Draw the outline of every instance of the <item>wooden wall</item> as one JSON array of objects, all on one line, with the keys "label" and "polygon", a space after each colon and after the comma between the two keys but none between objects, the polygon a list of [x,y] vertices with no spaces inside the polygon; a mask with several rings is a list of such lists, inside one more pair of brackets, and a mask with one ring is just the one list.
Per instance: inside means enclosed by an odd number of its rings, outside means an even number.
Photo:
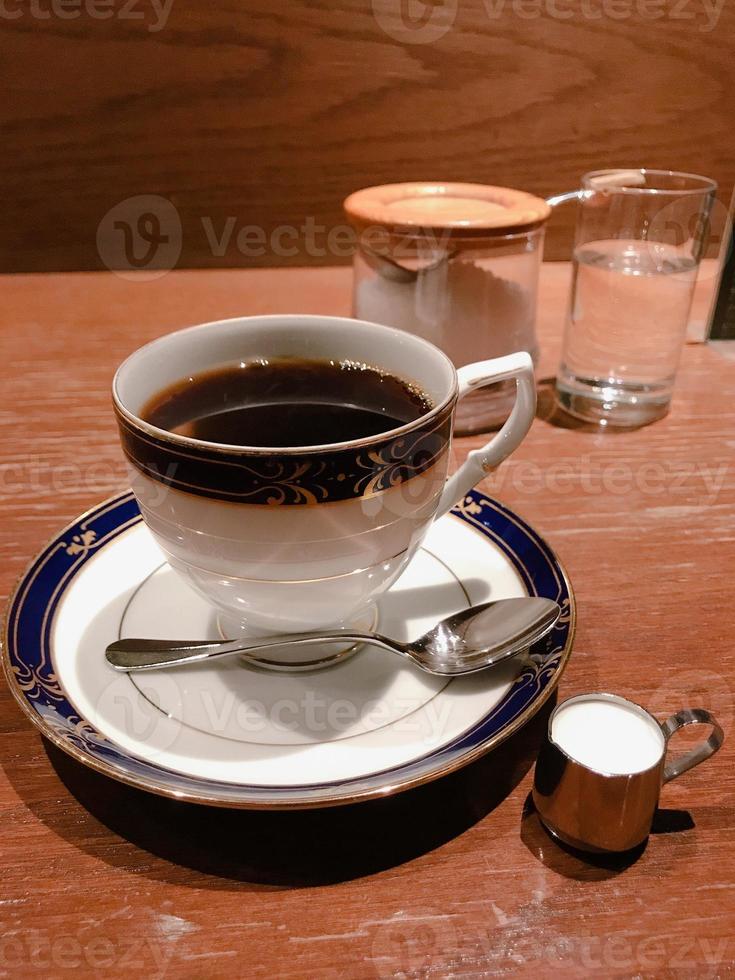
[{"label": "wooden wall", "polygon": [[[718,178],[727,201],[735,176],[733,125],[735,6],[732,0],[444,0],[154,0],[17,0],[5,0],[0,17],[0,52],[6,95],[2,103],[0,251],[4,271],[91,269],[113,264],[215,266],[329,263],[345,260],[350,247],[334,228],[342,223],[340,201],[351,189],[377,182],[431,177],[503,183],[544,195],[573,187],[578,175],[589,168],[635,164],[695,170]],[[574,209],[554,215],[546,256],[565,257]]]}]

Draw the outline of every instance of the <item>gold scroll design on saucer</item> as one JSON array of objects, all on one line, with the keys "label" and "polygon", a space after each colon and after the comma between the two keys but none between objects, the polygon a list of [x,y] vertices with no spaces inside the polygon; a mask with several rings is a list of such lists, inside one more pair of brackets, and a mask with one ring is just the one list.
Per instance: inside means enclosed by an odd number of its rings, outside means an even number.
[{"label": "gold scroll design on saucer", "polygon": [[45,662],[34,668],[30,668],[25,664],[11,666],[19,687],[33,702],[44,692],[51,701],[61,702],[66,700],[55,672],[42,673],[48,666]]},{"label": "gold scroll design on saucer", "polygon": [[[109,537],[140,521],[139,515],[100,538],[88,525],[93,519],[98,519],[132,494],[128,493],[120,497],[115,497],[102,508],[89,513],[88,519],[79,524],[79,529],[71,538],[60,541],[36,570],[26,586],[26,591],[52,556],[62,550],[71,558],[75,559],[66,570],[58,583],[44,613],[41,629],[41,657],[38,665],[31,667],[24,663],[17,652],[19,663],[13,664],[12,669],[17,685],[29,701],[36,702],[35,709],[47,726],[55,732],[58,737],[72,744],[80,750],[87,750],[109,741],[87,721],[74,714],[64,717],[53,705],[68,702],[52,664],[45,640],[46,628],[50,607],[91,551],[106,543]],[[43,693],[48,700],[49,704],[37,703]]]},{"label": "gold scroll design on saucer", "polygon": [[[543,654],[528,653],[523,664],[521,671],[516,678],[511,689],[518,689],[527,685],[531,687],[533,701],[537,697],[558,669],[560,660],[564,651],[563,645],[557,645]],[[506,722],[511,724],[527,707],[523,706]],[[494,711],[488,717],[493,718]]]},{"label": "gold scroll design on saucer", "polygon": [[[51,701],[59,702],[64,701],[66,697],[60,686],[58,678],[47,657],[44,644],[40,663],[34,669],[23,663],[13,665],[13,670],[20,688],[29,698],[35,700],[44,692]],[[64,540],[59,543],[56,550],[63,550],[67,555],[79,559],[65,572],[64,580],[66,580],[77,566],[98,543],[96,531],[81,525],[79,533],[73,535],[68,543]],[[45,615],[42,627],[42,637],[45,631]]]},{"label": "gold scroll design on saucer", "polygon": [[[564,645],[557,644],[541,653],[533,653],[529,650],[521,659],[523,666],[511,689],[514,690],[527,684],[533,684],[534,697],[539,693],[558,668],[559,663],[565,652]],[[527,534],[527,530],[520,525],[514,516],[501,508],[491,498],[483,497],[476,499],[469,494],[456,504],[453,509],[468,517],[470,525],[475,525],[486,536],[500,540],[498,535],[484,524],[479,518],[485,509],[498,511]],[[552,570],[557,583],[556,601],[561,605],[561,613],[554,628],[556,630],[568,625],[574,630],[574,616],[569,595],[562,599],[563,585],[556,570],[552,565]],[[530,577],[529,571],[516,553],[516,559],[523,567],[526,575]],[[489,715],[491,719],[500,706]]]},{"label": "gold scroll design on saucer", "polygon": [[[453,508],[469,518],[471,523],[483,529],[483,533],[488,534],[492,537],[497,536],[477,519],[485,508],[498,509],[496,502],[491,499],[484,497],[476,499],[469,495],[456,504]],[[555,570],[554,574],[557,582],[557,594],[555,598],[562,609],[555,627],[557,629],[573,622],[570,597],[561,598],[562,584]],[[507,518],[517,525],[517,521],[508,512],[504,512]],[[524,569],[528,575],[528,570],[524,564]],[[516,556],[516,560],[520,561],[520,557]]]},{"label": "gold scroll design on saucer", "polygon": [[67,555],[72,556],[80,555],[86,556],[93,546],[96,540],[97,536],[96,532],[90,529],[86,529],[79,534],[74,535],[70,544],[62,543]]},{"label": "gold scroll design on saucer", "polygon": [[68,718],[63,718],[47,707],[41,705],[38,710],[45,722],[59,737],[83,751],[89,751],[90,747],[95,747],[103,743],[109,743],[106,737],[99,732],[87,721],[76,716]]},{"label": "gold scroll design on saucer", "polygon": [[[479,517],[486,508],[502,513],[504,517],[519,528],[527,536],[529,532],[512,513],[500,507],[496,501],[487,497],[480,497],[476,499],[471,495],[467,495],[454,506],[453,510],[458,512],[467,517],[469,524],[477,527],[483,535],[501,541],[499,535],[484,524]],[[550,562],[550,567],[556,582],[557,592],[555,599],[561,607],[561,612],[555,626],[555,630],[567,625],[575,626],[575,619],[569,594],[562,599],[565,583],[567,591],[571,589],[567,575],[560,577],[556,566]],[[528,569],[516,553],[516,560],[522,567],[530,582],[532,578]],[[558,558],[555,563],[558,567]]]},{"label": "gold scroll design on saucer", "polygon": [[[47,645],[44,640],[50,607],[91,551],[104,544],[110,535],[106,534],[99,538],[96,532],[87,526],[92,520],[101,517],[120,502],[120,498],[114,498],[101,510],[96,510],[90,518],[79,525],[79,529],[71,538],[60,541],[35,572],[27,587],[32,583],[52,556],[62,550],[70,557],[75,559],[66,570],[57,585],[45,611],[41,628],[42,648],[40,662],[33,668],[19,660],[12,668],[19,688],[29,700],[35,701],[44,693],[51,704],[68,701],[51,662]],[[53,716],[53,727],[61,733],[69,733],[72,739],[83,737],[86,730],[98,741],[105,741],[104,737],[85,721],[75,716],[65,720],[56,715],[52,706],[38,705],[36,710],[45,716],[45,720],[51,725]],[[139,516],[111,533],[115,534],[126,527],[141,520]]]}]

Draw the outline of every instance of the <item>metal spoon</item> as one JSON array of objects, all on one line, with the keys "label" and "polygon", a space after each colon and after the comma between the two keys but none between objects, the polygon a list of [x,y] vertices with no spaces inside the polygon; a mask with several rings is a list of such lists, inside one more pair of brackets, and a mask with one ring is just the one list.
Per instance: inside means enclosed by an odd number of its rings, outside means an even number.
[{"label": "metal spoon", "polygon": [[573,191],[562,193],[546,198],[546,202],[550,207],[554,208],[561,204],[574,200],[584,200],[589,198],[599,191],[604,192],[606,188],[612,188],[629,186],[638,187],[645,185],[646,179],[641,170],[622,170],[618,171],[612,171],[588,178],[588,182],[591,186],[590,189],[577,189]]},{"label": "metal spoon", "polygon": [[522,651],[550,631],[560,615],[560,606],[552,600],[534,597],[498,600],[471,607],[448,617],[415,641],[406,643],[386,637],[379,633],[342,630],[324,630],[254,639],[241,638],[229,641],[177,641],[146,639],[123,639],[110,644],[106,651],[106,659],[116,669],[124,671],[155,669],[217,659],[245,653],[252,659],[255,653],[297,643],[310,644],[329,642],[368,642],[410,659],[421,669],[431,674],[454,675],[470,673],[490,667]]},{"label": "metal spoon", "polygon": [[370,266],[386,279],[398,283],[412,283],[417,281],[419,274],[425,274],[433,271],[454,258],[458,251],[452,250],[439,252],[437,258],[418,269],[404,266],[390,256],[379,253],[366,244],[362,243],[362,255]]},{"label": "metal spoon", "polygon": [[[434,270],[455,257],[458,250],[440,251],[436,259],[420,269],[415,269],[404,266],[390,256],[378,253],[365,242],[361,242],[362,256],[372,268],[388,280],[399,283],[414,283],[419,275]],[[603,190],[607,187],[632,186],[641,186],[645,184],[645,175],[639,170],[621,170],[600,174],[589,179],[592,189],[588,190],[579,189],[546,197],[546,203],[553,208],[566,202],[590,196],[598,190]]]}]

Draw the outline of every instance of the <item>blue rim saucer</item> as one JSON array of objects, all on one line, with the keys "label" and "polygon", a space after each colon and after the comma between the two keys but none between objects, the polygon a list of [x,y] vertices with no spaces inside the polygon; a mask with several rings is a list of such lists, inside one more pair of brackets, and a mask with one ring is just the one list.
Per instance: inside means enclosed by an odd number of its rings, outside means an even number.
[{"label": "blue rim saucer", "polygon": [[492,749],[518,729],[538,711],[558,684],[571,652],[575,626],[575,600],[569,579],[550,546],[527,524],[507,507],[474,490],[440,522],[458,522],[479,534],[478,551],[498,550],[518,577],[520,591],[557,600],[563,612],[553,632],[531,648],[504,693],[451,738],[400,762],[372,771],[284,784],[240,781],[195,775],[125,747],[99,725],[95,726],[69,693],[63,666],[55,653],[54,627],[60,608],[84,569],[134,530],[141,533],[142,518],[130,491],[102,503],[62,530],[30,564],[8,604],[3,641],[3,665],[9,687],[21,708],[46,738],[84,765],[130,785],[168,797],[217,806],[278,809],[345,804],[395,793],[427,782],[459,768]]}]

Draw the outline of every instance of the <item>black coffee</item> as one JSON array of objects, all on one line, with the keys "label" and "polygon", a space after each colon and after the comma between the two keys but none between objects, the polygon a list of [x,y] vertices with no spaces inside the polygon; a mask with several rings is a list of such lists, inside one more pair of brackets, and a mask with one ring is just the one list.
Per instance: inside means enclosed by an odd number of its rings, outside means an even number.
[{"label": "black coffee", "polygon": [[308,446],[341,442],[378,435],[418,418],[432,407],[430,399],[413,384],[373,367],[353,362],[288,358],[271,358],[220,367],[183,379],[154,396],[141,411],[142,418],[152,424],[178,434],[217,443],[262,447]]}]

